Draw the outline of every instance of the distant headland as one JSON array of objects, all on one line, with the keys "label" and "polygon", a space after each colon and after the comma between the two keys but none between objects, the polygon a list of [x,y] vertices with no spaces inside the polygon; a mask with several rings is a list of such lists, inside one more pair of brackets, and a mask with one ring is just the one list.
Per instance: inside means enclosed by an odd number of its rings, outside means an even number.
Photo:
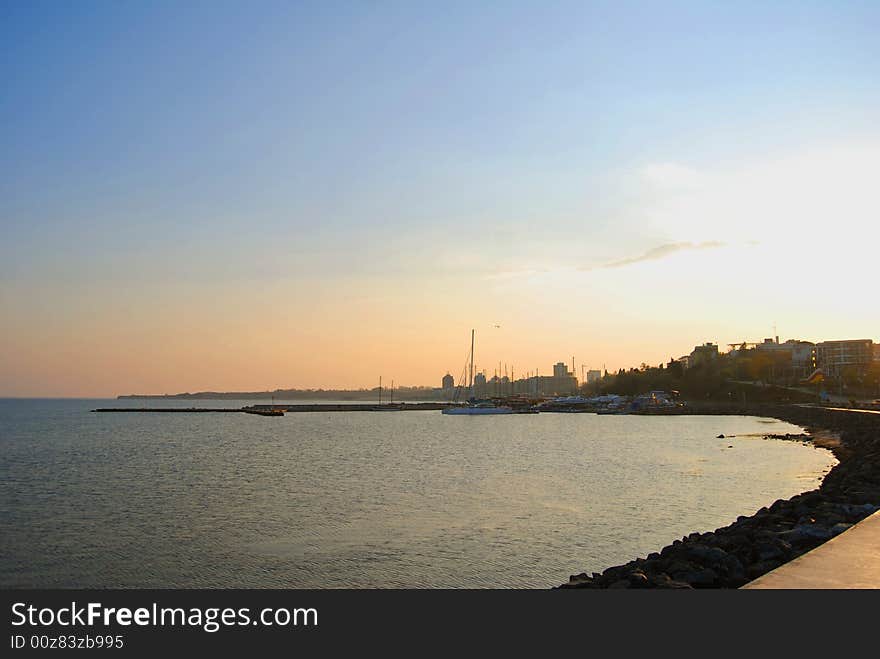
[{"label": "distant headland", "polygon": [[[369,389],[348,390],[344,389],[279,389],[272,391],[248,392],[222,392],[208,391],[192,393],[188,392],[171,394],[130,394],[117,396],[117,400],[136,399],[148,399],[219,400],[290,400],[325,400],[344,401],[377,400],[380,394],[379,387]],[[410,400],[445,400],[449,398],[449,392],[440,388],[422,387],[402,387],[391,390],[383,387],[381,393],[383,402],[388,402],[393,395],[393,400],[401,401]]]}]

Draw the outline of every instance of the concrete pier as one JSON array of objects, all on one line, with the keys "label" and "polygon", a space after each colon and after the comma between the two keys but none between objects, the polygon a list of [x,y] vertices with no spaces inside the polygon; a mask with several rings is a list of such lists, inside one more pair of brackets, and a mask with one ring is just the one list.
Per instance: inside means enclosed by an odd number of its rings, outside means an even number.
[{"label": "concrete pier", "polygon": [[130,413],[240,413],[255,410],[281,410],[285,412],[344,412],[367,411],[414,411],[441,410],[452,405],[451,403],[415,402],[411,403],[389,403],[385,404],[367,403],[315,404],[297,404],[255,405],[239,408],[155,407],[122,407],[100,408],[91,411],[95,412],[108,413],[112,412],[119,413],[123,412]]},{"label": "concrete pier", "polygon": [[742,587],[746,589],[880,589],[880,510],[839,535],[788,563],[784,564]]},{"label": "concrete pier", "polygon": [[245,411],[240,408],[187,408],[183,407],[175,408],[170,407],[166,408],[100,408],[92,410],[92,412],[110,413],[108,412],[122,413],[215,413],[240,413]]}]

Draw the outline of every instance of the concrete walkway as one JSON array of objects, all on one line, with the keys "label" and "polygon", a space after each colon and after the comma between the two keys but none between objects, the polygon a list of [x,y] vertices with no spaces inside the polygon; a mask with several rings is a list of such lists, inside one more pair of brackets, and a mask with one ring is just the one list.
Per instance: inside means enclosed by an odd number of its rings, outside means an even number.
[{"label": "concrete walkway", "polygon": [[863,520],[851,528],[814,549],[745,585],[745,589],[880,589],[880,510]]},{"label": "concrete walkway", "polygon": [[824,408],[836,411],[844,411],[857,413],[870,414],[880,414],[880,410],[876,410],[856,408],[845,408],[829,407]]}]

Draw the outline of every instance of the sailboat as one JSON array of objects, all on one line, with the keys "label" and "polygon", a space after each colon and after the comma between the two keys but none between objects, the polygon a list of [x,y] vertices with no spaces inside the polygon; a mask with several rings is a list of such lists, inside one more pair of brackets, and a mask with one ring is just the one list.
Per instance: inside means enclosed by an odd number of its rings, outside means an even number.
[{"label": "sailboat", "polygon": [[381,395],[382,391],[381,382],[381,375],[380,377],[379,395],[380,399],[379,406],[374,408],[373,407],[373,411],[399,411],[402,409],[401,404],[395,405],[393,401],[393,397],[394,381],[392,381],[390,392],[390,403],[383,405],[381,401]]},{"label": "sailboat", "polygon": [[442,410],[442,414],[451,415],[479,415],[512,414],[516,412],[509,406],[497,405],[492,401],[477,401],[474,396],[474,331],[472,328],[470,357],[469,362],[469,387],[470,393],[468,404],[462,407],[447,407]]}]

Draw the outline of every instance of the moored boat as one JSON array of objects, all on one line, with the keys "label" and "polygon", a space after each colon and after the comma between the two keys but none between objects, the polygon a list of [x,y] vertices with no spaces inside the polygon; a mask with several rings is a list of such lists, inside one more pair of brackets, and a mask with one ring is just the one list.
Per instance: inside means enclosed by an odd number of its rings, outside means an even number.
[{"label": "moored boat", "polygon": [[447,407],[442,410],[442,414],[453,415],[480,415],[503,414],[512,414],[517,413],[512,407],[506,406],[499,406],[492,402],[471,402],[467,406],[459,407]]},{"label": "moored boat", "polygon": [[470,395],[467,404],[463,406],[451,406],[443,409],[441,414],[448,415],[504,415],[509,414],[522,413],[522,410],[514,408],[508,405],[496,403],[495,401],[479,401],[474,398],[474,331],[472,328],[470,356],[468,366]]}]

